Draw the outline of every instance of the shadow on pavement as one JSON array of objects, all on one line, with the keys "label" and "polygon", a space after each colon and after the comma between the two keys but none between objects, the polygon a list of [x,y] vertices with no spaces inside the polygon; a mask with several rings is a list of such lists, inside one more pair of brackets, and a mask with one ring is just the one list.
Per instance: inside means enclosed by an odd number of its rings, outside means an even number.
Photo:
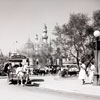
[{"label": "shadow on pavement", "polygon": [[32,79],[29,81],[34,82],[43,82],[45,80],[43,79]]},{"label": "shadow on pavement", "polygon": [[11,81],[13,82],[9,82],[9,85],[13,85],[11,84],[16,85],[17,83],[17,81],[15,80]]},{"label": "shadow on pavement", "polygon": [[28,84],[30,83],[26,84],[26,86],[28,86],[33,87],[31,86],[39,87],[40,84],[36,83],[34,83]]},{"label": "shadow on pavement", "polygon": [[35,82],[44,82],[44,79],[32,79],[29,81],[28,82],[26,85],[27,86],[32,86],[39,87],[40,84]]},{"label": "shadow on pavement", "polygon": [[[39,87],[39,82],[44,82],[44,79],[30,79],[26,85],[27,86],[32,86]],[[11,84],[16,85],[17,84],[17,80],[14,80],[8,84],[11,85],[13,85]],[[20,83],[19,82],[19,84],[20,84]]]},{"label": "shadow on pavement", "polygon": [[85,85],[88,84],[92,84],[94,83],[85,82],[84,86]]}]

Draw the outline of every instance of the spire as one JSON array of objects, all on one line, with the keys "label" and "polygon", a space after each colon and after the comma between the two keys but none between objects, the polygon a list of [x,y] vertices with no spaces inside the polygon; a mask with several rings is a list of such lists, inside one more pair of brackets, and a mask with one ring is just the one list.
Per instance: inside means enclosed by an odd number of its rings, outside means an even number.
[{"label": "spire", "polygon": [[44,28],[43,32],[42,39],[47,41],[48,38],[47,33],[47,28],[46,24],[44,24]]},{"label": "spire", "polygon": [[36,34],[35,39],[38,40],[38,34]]},{"label": "spire", "polygon": [[47,33],[47,28],[46,24],[44,24],[44,28],[43,33]]}]

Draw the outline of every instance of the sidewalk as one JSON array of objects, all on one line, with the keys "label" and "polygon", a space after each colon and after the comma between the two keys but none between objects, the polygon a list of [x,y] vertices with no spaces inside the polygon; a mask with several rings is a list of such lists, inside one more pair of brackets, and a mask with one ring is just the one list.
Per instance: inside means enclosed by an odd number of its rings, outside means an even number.
[{"label": "sidewalk", "polygon": [[[34,80],[35,78],[39,79],[39,78],[44,79],[44,82],[41,82],[39,87],[43,88],[48,89],[56,90],[62,92],[69,92],[82,94],[94,96],[99,96],[100,98],[100,86],[93,86],[92,84],[88,84],[82,85],[82,84],[81,80],[79,80],[76,78],[62,78],[58,76],[37,76],[39,77],[35,76],[35,77],[33,75]],[[88,83],[88,80],[85,81]]]}]

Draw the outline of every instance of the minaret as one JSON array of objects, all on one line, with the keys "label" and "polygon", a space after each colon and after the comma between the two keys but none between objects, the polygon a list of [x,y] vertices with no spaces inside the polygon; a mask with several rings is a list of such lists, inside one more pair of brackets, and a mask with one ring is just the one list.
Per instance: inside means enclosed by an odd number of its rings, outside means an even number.
[{"label": "minaret", "polygon": [[47,27],[45,23],[43,32],[42,37],[43,43],[46,43],[47,45],[47,38],[48,40],[47,31]]},{"label": "minaret", "polygon": [[36,65],[38,65],[39,61],[38,57],[39,49],[39,44],[38,35],[36,33],[35,40],[35,45],[34,45],[36,57]]},{"label": "minaret", "polygon": [[38,35],[36,33],[35,39],[35,43],[34,47],[36,51],[40,48],[39,47]]},{"label": "minaret", "polygon": [[36,33],[35,40],[35,45],[34,46],[35,50],[38,50],[38,44],[39,46],[38,41],[38,35]]}]

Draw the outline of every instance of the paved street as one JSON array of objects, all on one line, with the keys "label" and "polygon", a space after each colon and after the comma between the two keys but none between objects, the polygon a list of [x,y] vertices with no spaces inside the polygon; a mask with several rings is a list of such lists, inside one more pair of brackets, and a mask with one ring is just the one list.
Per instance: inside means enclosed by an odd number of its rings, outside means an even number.
[{"label": "paved street", "polygon": [[[33,86],[24,86],[24,87],[17,85],[10,84],[9,86],[7,83],[7,79],[2,79],[1,77],[0,82],[0,94],[3,94],[1,95],[0,95],[0,99],[7,100],[16,100],[20,99],[25,100],[31,99],[44,100],[49,100],[53,99],[60,100],[99,100],[99,97],[86,95],[81,95],[81,94],[68,91],[64,92],[58,90],[52,89],[53,87],[53,85],[56,87],[58,86],[57,82],[58,82],[58,84],[61,79],[58,79],[58,77],[44,76],[46,77],[40,76],[34,76],[34,82],[35,84],[39,84],[39,87]],[[49,89],[45,86],[49,86],[50,86],[50,85],[51,83],[52,85],[51,84],[52,87],[50,90],[50,87],[49,88]],[[62,80],[63,82],[65,82],[63,78]],[[33,79],[33,77],[30,78]],[[41,80],[43,81],[40,81]],[[61,81],[60,83],[61,84]]]},{"label": "paved street", "polygon": [[[66,100],[66,97],[52,94],[53,93],[48,93],[50,92],[46,93],[45,91],[40,91],[35,88],[32,88],[31,86],[31,90],[27,89],[27,87],[25,87],[14,85],[7,85],[6,80],[7,79],[1,79],[0,82],[0,94],[3,94],[1,95],[0,95],[0,99],[7,100],[28,100],[32,99],[43,100],[49,100],[53,99],[60,100]],[[68,100],[75,100],[73,99],[69,99],[68,97]]]}]

